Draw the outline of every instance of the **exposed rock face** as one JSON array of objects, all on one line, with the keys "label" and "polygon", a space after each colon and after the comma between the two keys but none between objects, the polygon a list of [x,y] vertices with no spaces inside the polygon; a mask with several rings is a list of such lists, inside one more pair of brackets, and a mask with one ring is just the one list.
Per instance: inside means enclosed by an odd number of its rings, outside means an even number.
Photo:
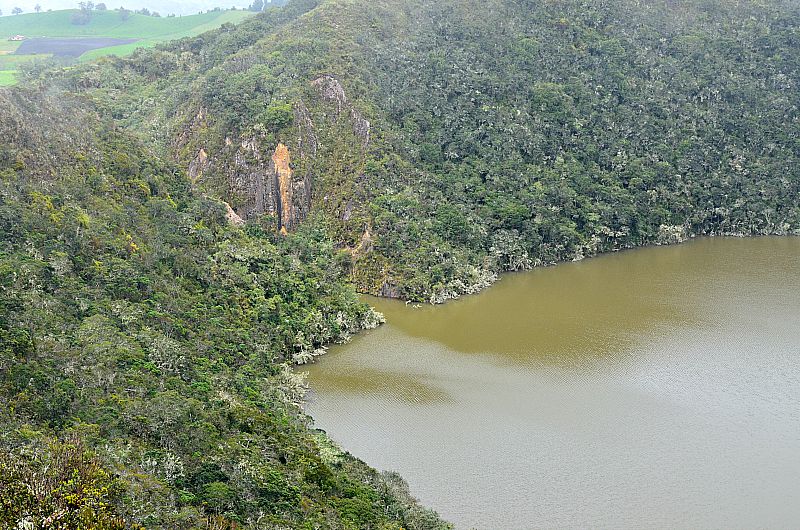
[{"label": "exposed rock face", "polygon": [[208,169],[208,156],[206,151],[201,148],[189,164],[188,169],[188,174],[192,183],[195,183],[202,178],[203,172]]},{"label": "exposed rock face", "polygon": [[240,226],[244,224],[245,222],[231,207],[227,202],[225,202],[226,210],[226,218],[229,223],[233,225]]},{"label": "exposed rock face", "polygon": [[336,112],[333,118],[334,121],[344,114],[349,115],[353,125],[353,132],[362,142],[363,147],[367,147],[369,143],[371,127],[370,122],[363,117],[349,102],[344,89],[339,81],[332,76],[328,75],[317,78],[311,84],[319,90],[321,95],[324,100],[336,106]]},{"label": "exposed rock face", "polygon": [[386,298],[400,298],[400,293],[398,288],[391,279],[388,279],[383,282],[378,292],[378,296]]},{"label": "exposed rock face", "polygon": [[278,192],[278,200],[276,204],[277,214],[279,224],[278,229],[288,229],[292,227],[294,219],[292,204],[293,191],[292,178],[292,171],[290,167],[290,158],[289,149],[280,142],[272,156],[273,170],[276,182],[275,186]]},{"label": "exposed rock face", "polygon": [[[192,183],[218,190],[224,200],[232,205],[228,218],[236,224],[266,214],[277,218],[277,230],[291,231],[307,216],[311,206],[312,179],[310,174],[298,174],[291,166],[292,154],[288,146],[280,142],[272,152],[266,151],[257,137],[248,137],[235,144],[230,138],[225,138],[225,144],[212,156],[202,147],[198,149],[188,163],[188,175]],[[316,142],[309,116],[307,129],[300,134],[301,158],[313,157],[316,150]]]},{"label": "exposed rock face", "polygon": [[233,165],[225,170],[230,188],[234,195],[239,198],[242,205],[238,208],[237,214],[244,219],[250,219],[266,213],[277,218],[277,228],[284,231],[291,230],[306,217],[311,206],[311,179],[309,175],[296,175],[291,166],[291,154],[289,148],[280,142],[268,158],[254,138],[243,142],[233,157]]},{"label": "exposed rock face", "polygon": [[368,253],[373,249],[373,243],[372,234],[370,229],[368,225],[364,232],[358,245],[352,254],[356,256]]},{"label": "exposed rock face", "polygon": [[[296,101],[293,111],[295,137],[284,138],[273,150],[272,145],[266,143],[268,136],[257,129],[238,138],[229,133],[217,136],[207,136],[205,131],[214,130],[214,120],[202,106],[191,114],[175,145],[177,157],[186,157],[188,174],[192,182],[224,200],[231,205],[228,218],[235,225],[265,214],[276,218],[276,229],[283,232],[292,231],[307,216],[311,208],[316,157],[327,154],[323,143],[327,137],[329,142],[332,134],[352,134],[364,149],[368,146],[370,139],[370,124],[350,102],[341,83],[335,77],[327,75],[316,79],[311,84],[318,93],[323,107],[313,106],[318,112],[313,115],[303,100]],[[355,204],[350,200],[344,214],[345,220],[349,220]],[[317,127],[334,127],[329,130]]]},{"label": "exposed rock face", "polygon": [[[264,213],[277,214],[277,191],[274,184],[275,180],[271,166],[272,162],[262,151],[255,138],[242,140],[239,146],[233,144],[223,151],[233,152],[230,158],[223,153],[220,162],[224,165],[221,169],[227,179],[227,183],[231,196],[237,199],[237,214],[244,219],[249,219]],[[232,159],[232,163],[225,164],[226,159]]]}]

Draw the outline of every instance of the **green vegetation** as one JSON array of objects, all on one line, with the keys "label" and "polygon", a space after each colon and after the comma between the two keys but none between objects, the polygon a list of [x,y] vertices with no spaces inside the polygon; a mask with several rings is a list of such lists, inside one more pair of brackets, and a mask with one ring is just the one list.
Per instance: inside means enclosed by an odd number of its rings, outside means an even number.
[{"label": "green vegetation", "polygon": [[[15,526],[24,518],[38,526],[49,516],[64,509],[77,527],[122,528],[121,520],[151,528],[233,528],[240,524],[260,528],[443,528],[435,515],[417,507],[396,475],[381,475],[338,449],[322,433],[311,430],[299,406],[303,393],[302,379],[288,368],[289,362],[304,362],[328,343],[342,341],[362,328],[376,326],[381,318],[358,299],[352,287],[342,284],[338,255],[322,234],[310,228],[283,238],[255,223],[242,230],[227,223],[225,206],[192,190],[182,170],[150,156],[137,140],[65,94],[39,94],[18,90],[0,97],[0,195],[0,425],[0,526]],[[29,485],[44,482],[44,490]],[[47,462],[60,461],[58,470]]]},{"label": "green vegetation", "polygon": [[[93,92],[97,100],[125,124],[159,140],[164,153],[178,156],[188,167],[202,148],[212,161],[202,177],[205,190],[224,198],[245,215],[251,203],[233,175],[245,152],[229,149],[228,140],[255,146],[265,160],[280,140],[294,153],[303,153],[302,135],[320,147],[313,157],[293,158],[298,171],[313,180],[312,210],[324,215],[324,228],[338,245],[351,251],[350,276],[361,291],[438,302],[483,288],[499,273],[647,244],[676,242],[698,234],[788,234],[800,230],[798,155],[800,93],[797,89],[800,62],[795,31],[800,15],[797,2],[680,2],[680,9],[616,0],[589,7],[574,2],[446,1],[379,2],[299,0],[245,22],[234,31],[227,29],[176,42],[130,60],[93,65],[75,74],[77,86],[105,78]],[[262,112],[274,102],[291,103],[304,119],[276,131]],[[203,129],[194,127],[198,111],[204,116]],[[142,110],[138,93],[151,103]]]},{"label": "green vegetation", "polygon": [[14,70],[0,70],[0,87],[4,86],[8,86],[12,85],[16,83],[16,76]]},{"label": "green vegetation", "polygon": [[4,39],[0,41],[0,87],[12,85],[16,82],[16,77],[15,72],[20,61],[19,57],[13,55],[13,53],[19,45],[19,42],[12,42]]},{"label": "green vegetation", "polygon": [[18,47],[20,43],[15,41],[2,40],[0,43],[0,55],[8,53],[12,53]]},{"label": "green vegetation", "polygon": [[56,520],[65,528],[91,528],[99,530],[121,530],[126,528],[124,521],[115,510],[115,504],[122,494],[121,485],[84,446],[78,437],[65,443],[54,439],[10,453],[0,452],[0,521],[9,522],[26,520],[35,524]]},{"label": "green vegetation", "polygon": [[[6,38],[20,33],[28,38],[43,37],[105,37],[122,39],[131,38],[139,39],[135,43],[96,49],[81,55],[81,61],[90,60],[109,55],[122,56],[127,55],[140,48],[151,47],[162,42],[200,34],[227,24],[237,24],[253,13],[235,10],[217,11],[179,17],[155,17],[129,12],[123,16],[116,10],[92,11],[85,23],[77,24],[74,17],[86,12],[82,10],[64,10],[20,15],[0,18],[0,70],[17,71],[19,66],[35,59],[42,59],[43,55],[10,55],[19,46],[20,42],[8,42]],[[15,79],[13,74],[4,78],[8,81]],[[3,83],[1,76],[0,85],[13,83]]]},{"label": "green vegetation", "polygon": [[98,36],[118,38],[133,38],[163,40],[196,34],[212,29],[226,23],[239,23],[251,14],[245,11],[211,11],[200,14],[177,17],[166,17],[156,18],[132,12],[126,20],[122,20],[117,10],[93,11],[91,21],[85,25],[71,24],[71,16],[80,11],[76,9],[24,14],[13,17],[0,17],[0,38],[22,33],[27,37],[71,37]]},{"label": "green vegetation", "polygon": [[[677,242],[697,234],[800,234],[800,56],[797,37],[800,9],[795,2],[678,1],[668,5],[619,0],[603,2],[500,0],[294,0],[286,5],[200,35],[60,70],[33,65],[22,73],[23,88],[0,90],[0,339],[1,445],[11,468],[38,469],[23,455],[51,444],[79,444],[102,471],[78,479],[98,482],[110,514],[152,528],[226,527],[435,528],[442,525],[434,515],[416,506],[397,477],[380,474],[333,446],[299,409],[303,388],[288,366],[312,360],[326,345],[377,324],[378,317],[357,300],[356,290],[436,303],[484,288],[500,273],[637,246]],[[29,480],[19,477],[1,495],[6,506]],[[73,31],[93,31],[99,15]]]}]

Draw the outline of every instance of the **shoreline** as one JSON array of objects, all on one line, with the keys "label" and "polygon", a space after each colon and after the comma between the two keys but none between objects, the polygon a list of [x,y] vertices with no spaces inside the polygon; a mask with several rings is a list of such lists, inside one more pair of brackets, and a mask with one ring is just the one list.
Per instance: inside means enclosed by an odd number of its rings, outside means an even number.
[{"label": "shoreline", "polygon": [[539,263],[531,266],[514,270],[494,271],[487,269],[480,269],[483,278],[490,281],[470,284],[465,292],[446,292],[438,298],[434,292],[426,301],[381,295],[380,293],[357,291],[359,295],[373,296],[379,298],[402,301],[408,304],[433,305],[438,305],[467,296],[475,295],[490,287],[507,274],[527,272],[536,269],[550,267],[568,263],[573,263],[616,253],[647,248],[679,245],[696,240],[706,238],[749,238],[772,237],[800,237],[800,228],[787,232],[778,231],[767,233],[756,233],[750,234],[739,232],[733,232],[714,234],[694,234],[683,237],[676,241],[658,242],[650,242],[640,245],[627,246],[616,249],[588,254],[582,254],[572,259]]}]

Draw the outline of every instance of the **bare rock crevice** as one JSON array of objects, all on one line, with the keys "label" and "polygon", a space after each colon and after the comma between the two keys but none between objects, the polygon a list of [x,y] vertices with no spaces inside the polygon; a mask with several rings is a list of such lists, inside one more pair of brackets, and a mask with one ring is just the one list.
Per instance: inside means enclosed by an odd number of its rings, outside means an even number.
[{"label": "bare rock crevice", "polygon": [[279,143],[272,156],[273,167],[272,165],[276,188],[278,193],[276,205],[276,211],[278,219],[278,226],[279,230],[288,230],[292,227],[294,219],[293,199],[292,171],[290,164],[290,157],[289,150],[284,144]]},{"label": "bare rock crevice", "polygon": [[[311,85],[316,91],[324,109],[320,117],[310,110],[302,99],[296,101],[293,108],[293,136],[278,139],[277,146],[266,131],[246,133],[238,137],[225,130],[217,135],[205,134],[214,130],[214,120],[201,105],[188,116],[184,128],[174,145],[176,156],[187,159],[187,171],[191,182],[216,195],[228,203],[236,217],[227,216],[236,224],[265,215],[274,216],[277,230],[284,232],[293,231],[308,215],[312,206],[315,176],[321,161],[317,159],[323,151],[323,142],[337,134],[352,135],[364,150],[370,143],[371,125],[351,103],[341,83],[334,76],[326,75],[312,81]],[[354,209],[351,200],[349,210]]]},{"label": "bare rock crevice", "polygon": [[189,162],[188,169],[188,175],[192,183],[195,184],[202,179],[204,172],[208,170],[209,164],[207,152],[202,148],[200,148],[194,158]]}]

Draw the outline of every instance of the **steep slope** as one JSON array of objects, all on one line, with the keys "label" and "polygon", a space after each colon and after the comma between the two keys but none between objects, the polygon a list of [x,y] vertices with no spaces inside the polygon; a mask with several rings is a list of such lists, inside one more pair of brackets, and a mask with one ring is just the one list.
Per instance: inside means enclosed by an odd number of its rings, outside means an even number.
[{"label": "steep slope", "polygon": [[397,477],[381,475],[333,446],[300,412],[298,381],[287,368],[379,320],[356,296],[356,290],[437,303],[489,285],[499,273],[641,245],[677,242],[697,234],[800,234],[799,8],[796,2],[608,0],[604,2],[501,0],[296,0],[241,23],[120,58],[31,75],[28,88],[0,93],[0,391],[3,400],[0,469],[1,516],[16,520],[38,503],[27,481],[65,461],[79,477],[48,476],[52,511],[78,490],[86,506],[109,508],[96,516],[113,529],[120,519],[156,528],[227,527],[437,528],[443,523],[413,503]]},{"label": "steep slope", "polygon": [[[203,189],[226,200],[245,220],[269,216],[276,230],[292,230],[310,214],[351,257],[351,276],[362,291],[436,302],[486,286],[499,273],[645,244],[674,242],[699,234],[784,234],[798,231],[798,25],[800,11],[796,2],[640,2],[620,0],[591,4],[577,2],[380,0],[298,0],[233,28],[178,42],[131,60],[93,65],[71,76],[74,88],[86,90],[126,125],[141,130],[159,149],[176,157]],[[291,174],[277,170],[276,152],[290,165]]]},{"label": "steep slope", "polygon": [[84,101],[62,93],[15,90],[0,94],[0,361],[0,527],[18,528],[58,521],[65,528],[388,528],[445,528],[435,515],[415,505],[399,476],[378,473],[333,445],[322,432],[314,431],[299,405],[304,391],[302,378],[290,371],[289,362],[305,362],[328,343],[346,340],[351,333],[377,325],[381,318],[358,300],[353,289],[338,281],[343,271],[330,244],[314,231],[300,231],[284,238],[251,225],[244,230],[227,222],[225,205],[192,190],[186,175],[173,164],[148,155],[135,137],[121,131]]}]

